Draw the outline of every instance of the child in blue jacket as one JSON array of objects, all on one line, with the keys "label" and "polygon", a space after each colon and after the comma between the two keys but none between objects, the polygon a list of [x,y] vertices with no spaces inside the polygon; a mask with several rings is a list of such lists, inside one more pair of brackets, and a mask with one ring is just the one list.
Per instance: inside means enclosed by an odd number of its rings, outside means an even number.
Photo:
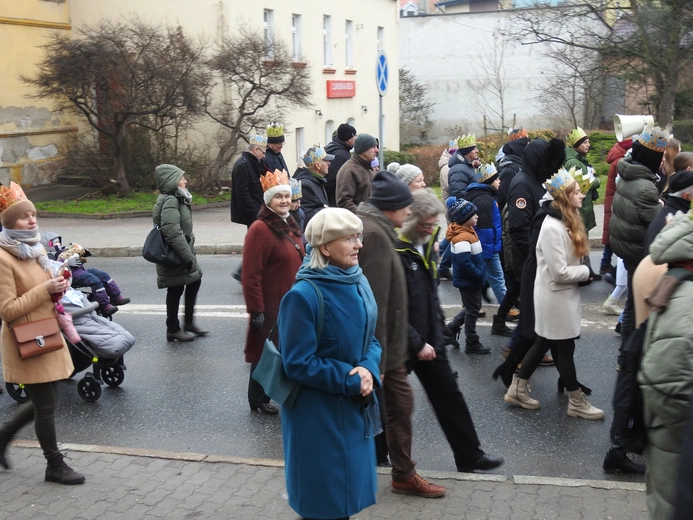
[{"label": "child in blue jacket", "polygon": [[478,221],[477,208],[473,203],[461,198],[449,197],[446,202],[448,218],[450,222],[446,234],[446,239],[450,242],[453,271],[453,285],[459,289],[464,308],[462,318],[459,313],[453,320],[453,324],[464,322],[466,343],[465,352],[471,354],[486,354],[490,352],[490,348],[482,346],[476,330],[476,323],[481,306],[482,290],[485,286],[486,274],[485,264],[482,252],[482,246],[474,228]]}]

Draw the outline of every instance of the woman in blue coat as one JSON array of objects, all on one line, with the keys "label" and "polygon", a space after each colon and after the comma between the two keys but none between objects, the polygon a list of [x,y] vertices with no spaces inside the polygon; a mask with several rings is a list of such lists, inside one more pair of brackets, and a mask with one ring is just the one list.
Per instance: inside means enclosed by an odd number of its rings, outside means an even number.
[{"label": "woman in blue coat", "polygon": [[[292,407],[282,406],[282,421],[286,482],[290,505],[301,517],[313,519],[345,519],[376,502],[376,460],[373,437],[380,429],[378,406],[373,389],[380,386],[379,366],[381,349],[374,335],[377,313],[377,307],[369,285],[358,264],[358,253],[362,246],[360,239],[362,224],[359,218],[343,208],[326,208],[315,215],[306,228],[305,237],[313,249],[296,276],[296,283],[282,300],[279,315],[279,338],[284,367],[289,378],[301,384],[301,390]],[[318,291],[322,297],[322,313]]]}]

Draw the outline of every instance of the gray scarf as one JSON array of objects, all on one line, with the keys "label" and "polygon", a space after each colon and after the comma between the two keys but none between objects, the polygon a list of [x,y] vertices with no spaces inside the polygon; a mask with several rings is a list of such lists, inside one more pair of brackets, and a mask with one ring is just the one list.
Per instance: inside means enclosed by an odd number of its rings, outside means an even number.
[{"label": "gray scarf", "polygon": [[183,197],[187,204],[191,205],[192,200],[192,196],[190,192],[187,190],[178,186],[177,189],[177,195]]},{"label": "gray scarf", "polygon": [[0,233],[0,247],[19,259],[37,259],[44,271],[49,271],[51,267],[50,262],[40,241],[41,237],[38,228],[34,230],[17,230],[5,228]]}]

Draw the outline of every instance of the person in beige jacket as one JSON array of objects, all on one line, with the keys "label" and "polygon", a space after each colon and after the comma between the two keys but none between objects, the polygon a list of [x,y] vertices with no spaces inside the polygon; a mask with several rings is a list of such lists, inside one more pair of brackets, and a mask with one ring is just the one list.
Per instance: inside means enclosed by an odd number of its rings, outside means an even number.
[{"label": "person in beige jacket", "polygon": [[68,288],[68,281],[62,276],[53,277],[51,266],[40,240],[35,207],[26,197],[20,186],[12,182],[9,187],[0,186],[0,222],[3,228],[0,234],[0,318],[2,322],[0,345],[4,381],[11,383],[23,384],[30,400],[19,407],[11,418],[0,426],[0,466],[10,469],[6,454],[7,445],[22,427],[34,421],[37,439],[48,462],[44,480],[65,484],[80,484],[85,481],[85,477],[71,469],[64,461],[57,444],[55,423],[56,401],[56,381],[68,378],[74,369],[67,347],[30,358],[20,359],[16,338],[10,327],[56,316],[56,311],[50,296],[63,293]]}]

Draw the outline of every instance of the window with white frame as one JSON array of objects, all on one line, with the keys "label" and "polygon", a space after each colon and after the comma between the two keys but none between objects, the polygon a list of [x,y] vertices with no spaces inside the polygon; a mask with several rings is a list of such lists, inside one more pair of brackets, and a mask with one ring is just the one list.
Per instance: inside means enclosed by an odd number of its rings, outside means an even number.
[{"label": "window with white frame", "polygon": [[297,160],[297,164],[302,164],[302,158],[306,150],[305,146],[304,131],[304,127],[296,127],[295,130],[296,154]]},{"label": "window with white frame", "polygon": [[293,61],[298,62],[302,61],[301,54],[302,54],[301,49],[302,38],[301,25],[301,18],[302,18],[300,14],[292,14],[292,47]]},{"label": "window with white frame", "polygon": [[266,59],[272,59],[274,56],[274,11],[269,9],[264,9],[263,27],[264,29],[264,42],[266,49]]},{"label": "window with white frame", "polygon": [[377,49],[378,51],[382,51],[384,50],[385,38],[385,31],[384,27],[379,26],[377,29]]},{"label": "window with white frame", "polygon": [[324,138],[323,146],[332,141],[333,139],[332,135],[335,129],[335,124],[333,120],[327,120],[325,124],[325,140]]},{"label": "window with white frame", "polygon": [[323,20],[323,33],[324,55],[323,65],[326,67],[331,67],[333,63],[332,56],[332,20],[330,15],[324,15]]},{"label": "window with white frame", "polygon": [[354,23],[350,20],[346,20],[345,31],[346,62],[346,68],[350,69],[354,68]]}]

